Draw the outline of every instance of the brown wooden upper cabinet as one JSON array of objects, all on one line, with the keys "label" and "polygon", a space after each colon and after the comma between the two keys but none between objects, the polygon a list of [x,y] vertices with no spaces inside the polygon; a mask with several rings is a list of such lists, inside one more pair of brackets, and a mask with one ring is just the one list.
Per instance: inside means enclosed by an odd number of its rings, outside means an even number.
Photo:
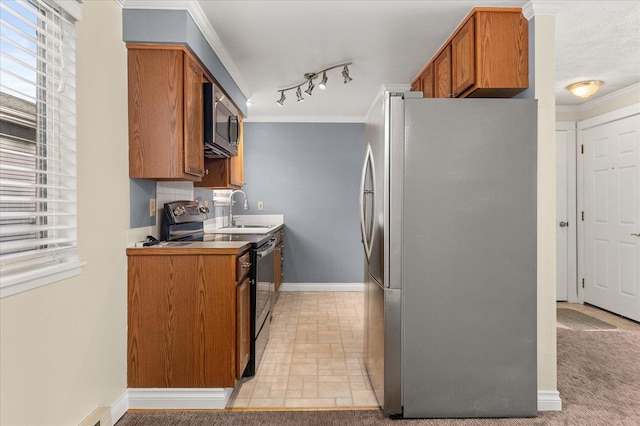
[{"label": "brown wooden upper cabinet", "polygon": [[411,87],[411,91],[422,91],[425,97],[434,97],[434,80],[433,65],[431,62],[428,67],[423,71],[419,78],[415,79],[412,83]]},{"label": "brown wooden upper cabinet", "polygon": [[[527,88],[529,84],[528,47],[528,22],[523,16],[520,8],[474,8],[413,81],[412,88],[420,87],[425,97],[512,97]],[[424,80],[429,79],[434,74],[434,91],[430,92],[428,83],[425,90]]]},{"label": "brown wooden upper cabinet", "polygon": [[211,81],[201,65],[187,49],[181,46],[143,45],[128,45],[129,139],[129,177],[134,178],[184,180],[199,181],[204,174],[203,133],[203,95],[202,84],[206,81]]},{"label": "brown wooden upper cabinet", "polygon": [[208,158],[204,160],[205,173],[201,181],[193,183],[195,187],[211,189],[239,189],[244,185],[243,162],[243,122],[241,117],[239,117],[238,154],[230,158],[216,158],[212,159]]}]

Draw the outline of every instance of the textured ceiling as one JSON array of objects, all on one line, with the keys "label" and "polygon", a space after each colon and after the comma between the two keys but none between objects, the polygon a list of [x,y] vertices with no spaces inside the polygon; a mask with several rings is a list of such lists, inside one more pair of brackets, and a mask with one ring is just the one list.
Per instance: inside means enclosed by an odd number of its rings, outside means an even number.
[{"label": "textured ceiling", "polygon": [[604,81],[600,91],[590,99],[594,99],[627,87],[640,81],[640,1],[567,1],[556,19],[556,105],[578,105],[586,102],[566,91],[566,87],[573,82],[594,79]]}]

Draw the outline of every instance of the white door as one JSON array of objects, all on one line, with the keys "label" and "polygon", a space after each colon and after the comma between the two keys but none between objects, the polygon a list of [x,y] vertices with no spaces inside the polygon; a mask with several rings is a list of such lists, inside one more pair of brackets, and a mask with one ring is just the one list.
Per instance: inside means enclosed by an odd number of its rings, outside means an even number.
[{"label": "white door", "polygon": [[584,130],[583,136],[584,152],[583,165],[584,193],[584,301],[640,322],[640,129],[640,115],[636,115]]},{"label": "white door", "polygon": [[557,301],[568,301],[568,273],[569,261],[568,256],[569,240],[569,226],[576,227],[573,218],[569,221],[568,210],[568,167],[569,135],[568,131],[560,130],[556,130],[556,297]]}]

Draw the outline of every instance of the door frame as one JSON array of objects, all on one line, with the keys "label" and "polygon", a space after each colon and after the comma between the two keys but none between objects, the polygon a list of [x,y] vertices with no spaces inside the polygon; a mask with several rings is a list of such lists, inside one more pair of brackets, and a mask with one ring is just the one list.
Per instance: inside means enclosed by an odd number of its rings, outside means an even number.
[{"label": "door frame", "polygon": [[[567,161],[566,165],[567,187],[567,217],[569,221],[567,243],[567,302],[572,303],[582,303],[578,282],[578,268],[577,245],[578,227],[581,226],[577,211],[577,178],[579,174],[577,169],[578,145],[576,134],[576,122],[568,121],[556,122],[556,132],[567,132]],[[556,255],[556,269],[560,265],[558,253]],[[556,230],[559,225],[556,222]]]},{"label": "door frame", "polygon": [[[582,155],[577,155],[577,212],[576,220],[578,224],[577,231],[577,264],[578,282],[581,283],[584,278],[584,243],[584,224],[578,217],[584,209],[584,167]],[[635,115],[640,114],[640,103],[625,107],[591,118],[576,122],[576,133],[577,147],[580,147],[584,142],[584,131],[591,128],[629,117]],[[582,285],[578,285],[577,299],[577,303],[584,304],[584,293]]]}]

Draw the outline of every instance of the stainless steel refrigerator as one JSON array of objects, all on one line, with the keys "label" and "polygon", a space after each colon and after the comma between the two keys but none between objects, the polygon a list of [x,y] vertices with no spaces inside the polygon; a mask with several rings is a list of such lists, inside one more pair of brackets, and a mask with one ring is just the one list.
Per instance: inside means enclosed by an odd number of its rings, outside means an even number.
[{"label": "stainless steel refrigerator", "polygon": [[537,415],[536,310],[536,182],[537,108],[535,100],[491,99],[422,99],[416,92],[396,93],[384,92],[372,107],[366,125],[368,143],[361,184],[361,223],[366,259],[365,284],[365,363],[376,397],[386,415],[408,418],[524,417]]}]

